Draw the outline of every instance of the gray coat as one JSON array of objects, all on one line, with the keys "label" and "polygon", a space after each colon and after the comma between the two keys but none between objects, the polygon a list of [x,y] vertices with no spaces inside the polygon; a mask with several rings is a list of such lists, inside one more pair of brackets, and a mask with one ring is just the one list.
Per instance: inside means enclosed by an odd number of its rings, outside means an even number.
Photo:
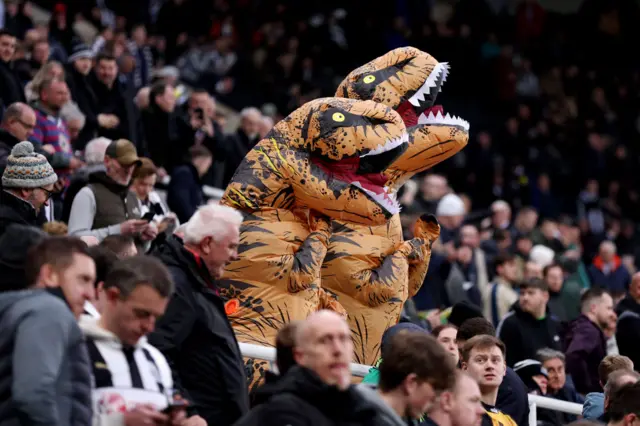
[{"label": "gray coat", "polygon": [[29,290],[0,293],[0,390],[0,426],[91,426],[91,370],[83,336],[75,318],[63,298],[61,289],[48,290]]}]

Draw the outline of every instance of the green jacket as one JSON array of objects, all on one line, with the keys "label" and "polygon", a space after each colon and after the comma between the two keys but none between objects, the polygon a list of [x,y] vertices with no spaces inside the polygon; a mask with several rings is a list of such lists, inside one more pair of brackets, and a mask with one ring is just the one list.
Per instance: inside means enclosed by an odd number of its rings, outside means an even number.
[{"label": "green jacket", "polygon": [[379,367],[382,361],[382,358],[380,358],[373,367],[371,367],[367,375],[363,378],[362,383],[368,384],[375,385],[377,386],[379,382],[379,371],[378,367]]}]

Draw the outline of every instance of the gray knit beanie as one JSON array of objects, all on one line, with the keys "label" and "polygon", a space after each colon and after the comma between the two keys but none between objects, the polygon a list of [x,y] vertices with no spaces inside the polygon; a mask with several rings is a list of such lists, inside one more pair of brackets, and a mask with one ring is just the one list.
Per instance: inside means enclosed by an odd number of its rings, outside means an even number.
[{"label": "gray knit beanie", "polygon": [[23,141],[14,146],[7,160],[7,164],[4,172],[2,176],[2,186],[5,188],[37,188],[57,183],[58,177],[51,166],[43,155],[34,152],[34,148],[31,142]]}]

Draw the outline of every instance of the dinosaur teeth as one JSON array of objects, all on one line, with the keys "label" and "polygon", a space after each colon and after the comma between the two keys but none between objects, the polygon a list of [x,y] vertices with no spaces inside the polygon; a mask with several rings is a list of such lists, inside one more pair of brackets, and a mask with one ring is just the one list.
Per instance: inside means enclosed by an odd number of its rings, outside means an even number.
[{"label": "dinosaur teeth", "polygon": [[470,127],[469,123],[465,120],[457,116],[452,116],[448,113],[444,117],[439,111],[437,115],[434,115],[432,111],[427,115],[423,113],[419,116],[418,120],[418,124],[421,125],[425,124],[430,125],[455,126],[462,128],[464,131],[468,132]]},{"label": "dinosaur teeth", "polygon": [[401,136],[394,138],[390,140],[386,141],[384,145],[379,145],[374,149],[360,156],[360,158],[373,155],[378,155],[383,153],[394,149],[398,147],[404,143],[408,143],[409,138],[408,133],[404,132]]},{"label": "dinosaur teeth", "polygon": [[378,204],[392,214],[397,214],[400,210],[400,206],[394,196],[392,199],[391,194],[386,194],[382,193],[378,194],[363,187],[359,180],[351,183],[370,197]]},{"label": "dinosaur teeth", "polygon": [[[439,77],[442,76],[442,83],[445,81],[449,73],[450,67],[448,63],[444,62],[437,64],[432,71],[425,82],[408,101],[415,107],[420,107],[420,102],[424,101],[425,95],[430,93],[432,88],[438,87]],[[442,84],[441,83],[439,91],[441,91]]]}]

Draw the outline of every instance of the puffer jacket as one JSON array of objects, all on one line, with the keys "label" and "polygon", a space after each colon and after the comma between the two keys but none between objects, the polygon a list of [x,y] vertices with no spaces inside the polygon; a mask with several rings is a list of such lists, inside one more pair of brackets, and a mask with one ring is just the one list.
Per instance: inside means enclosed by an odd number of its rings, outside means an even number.
[{"label": "puffer jacket", "polygon": [[[0,371],[0,394],[4,396],[0,402],[0,426],[87,426],[91,424],[92,413],[91,402],[91,377],[89,360],[83,336],[75,318],[66,304],[60,289],[45,290],[28,290],[0,293],[0,300]],[[20,371],[18,376],[13,376],[13,371]]]}]

